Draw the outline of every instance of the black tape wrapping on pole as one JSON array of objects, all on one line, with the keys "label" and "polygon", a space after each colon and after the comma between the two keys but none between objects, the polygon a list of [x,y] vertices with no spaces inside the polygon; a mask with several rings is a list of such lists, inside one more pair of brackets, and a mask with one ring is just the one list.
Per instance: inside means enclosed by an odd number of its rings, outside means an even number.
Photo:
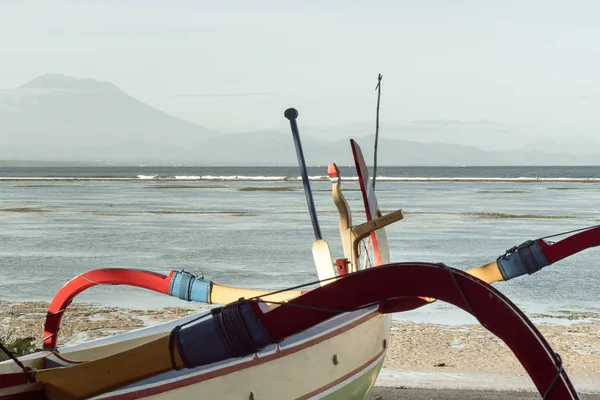
[{"label": "black tape wrapping on pole", "polygon": [[322,235],[320,230],[310,184],[299,134],[297,123],[298,112],[295,108],[290,108],[285,111],[284,116],[289,120],[295,145],[298,160],[300,167],[304,189],[307,202],[311,218],[315,236],[317,240],[322,240]]}]

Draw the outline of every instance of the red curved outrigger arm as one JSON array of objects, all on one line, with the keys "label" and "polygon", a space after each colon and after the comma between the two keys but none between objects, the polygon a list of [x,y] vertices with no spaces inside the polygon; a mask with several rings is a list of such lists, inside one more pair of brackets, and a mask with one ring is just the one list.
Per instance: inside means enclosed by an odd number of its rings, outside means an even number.
[{"label": "red curved outrigger arm", "polygon": [[[548,266],[589,248],[600,246],[600,226],[596,226],[580,232],[554,243],[550,243],[543,239],[538,239],[531,242],[525,242],[525,244],[530,243],[535,243],[539,245],[541,251],[547,259],[548,263],[542,267]],[[384,304],[382,311],[387,312],[387,307],[392,308],[397,312],[413,310],[431,303],[423,298],[400,297],[395,299],[388,304]]]},{"label": "red curved outrigger arm", "polygon": [[151,290],[168,295],[172,277],[176,271],[170,271],[169,275],[165,275],[149,271],[134,269],[130,269],[108,268],[91,271],[81,274],[67,282],[58,292],[49,307],[44,325],[43,349],[52,350],[56,349],[57,336],[64,311],[72,301],[74,297],[83,291],[89,288],[100,284],[113,285],[126,285],[138,287]]},{"label": "red curved outrigger arm", "polygon": [[[336,314],[370,304],[380,304],[379,311],[387,313],[402,311],[393,306],[398,299],[414,299],[419,296],[435,298],[455,305],[475,316],[484,327],[505,342],[519,360],[540,393],[545,399],[562,400],[579,398],[558,357],[536,327],[508,298],[488,284],[464,272],[441,264],[421,263],[395,263],[381,266],[346,275],[335,282],[320,287],[266,312],[258,301],[251,305],[275,341],[293,335],[328,319]],[[400,301],[402,308],[406,303]]]},{"label": "red curved outrigger arm", "polygon": [[542,239],[538,239],[537,241],[550,264],[554,263],[589,248],[599,246],[600,244],[600,225],[592,228],[582,231],[566,238],[554,243],[549,243]]}]

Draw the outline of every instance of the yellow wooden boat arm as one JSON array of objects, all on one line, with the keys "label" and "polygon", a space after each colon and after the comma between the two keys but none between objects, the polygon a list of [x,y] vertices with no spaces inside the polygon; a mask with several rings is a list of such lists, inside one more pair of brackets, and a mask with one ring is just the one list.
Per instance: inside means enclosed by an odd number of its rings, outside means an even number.
[{"label": "yellow wooden boat arm", "polygon": [[[470,269],[465,271],[466,273],[479,279],[483,281],[488,284],[499,282],[504,280],[496,261],[477,267]],[[427,303],[431,303],[436,301],[436,299],[428,297],[420,297]]]},{"label": "yellow wooden boat arm", "polygon": [[228,304],[238,300],[241,298],[260,298],[265,301],[280,302],[285,302],[302,294],[302,291],[298,290],[292,290],[270,294],[274,291],[248,289],[221,285],[213,283],[212,286],[210,298],[210,304]]},{"label": "yellow wooden boat arm", "polygon": [[[301,295],[303,291],[297,290],[291,290],[270,294],[274,291],[258,290],[226,286],[213,283],[210,298],[210,304],[228,304],[236,301],[242,298],[260,298],[267,302],[284,302]],[[353,247],[356,252],[360,241],[368,236],[372,230],[375,230],[401,219],[402,211],[399,210],[395,212],[361,225],[357,226],[357,231],[360,235],[353,242]],[[504,280],[496,261],[484,265],[470,269],[465,272],[489,284],[502,281]]]},{"label": "yellow wooden boat arm", "polygon": [[465,272],[489,284],[502,281],[504,280],[496,261],[477,267],[468,270]]},{"label": "yellow wooden boat arm", "polygon": [[[529,240],[508,250],[494,261],[478,267],[464,271],[488,284],[509,280],[522,275],[535,273],[545,267],[586,249],[593,247],[600,246],[600,226],[592,226],[533,240]],[[548,242],[544,239],[575,232],[577,233],[557,242]],[[434,302],[434,298],[422,298],[428,302]]]}]

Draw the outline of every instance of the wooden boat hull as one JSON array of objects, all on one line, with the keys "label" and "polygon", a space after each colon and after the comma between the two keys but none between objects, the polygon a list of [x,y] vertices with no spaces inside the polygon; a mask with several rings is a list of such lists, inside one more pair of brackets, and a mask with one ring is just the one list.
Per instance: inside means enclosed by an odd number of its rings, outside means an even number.
[{"label": "wooden boat hull", "polygon": [[[226,360],[222,362],[194,369],[174,371],[151,378],[94,398],[99,399],[185,399],[196,398],[217,399],[363,399],[373,385],[383,364],[390,330],[390,316],[379,313],[375,307],[369,309],[341,315],[285,340],[277,346],[271,346],[249,357]],[[143,343],[191,317],[91,342],[60,349],[62,356],[70,360],[88,360],[106,356]],[[41,362],[39,354],[24,358],[27,363],[35,366]],[[9,392],[0,388],[0,399]],[[0,372],[5,372],[4,368],[0,363]],[[23,386],[20,391],[26,391],[27,387]]]}]

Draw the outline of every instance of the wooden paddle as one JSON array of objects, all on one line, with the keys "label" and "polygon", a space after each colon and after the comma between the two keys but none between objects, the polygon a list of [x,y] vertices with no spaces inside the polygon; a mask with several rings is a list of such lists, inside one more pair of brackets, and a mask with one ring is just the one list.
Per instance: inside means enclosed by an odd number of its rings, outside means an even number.
[{"label": "wooden paddle", "polygon": [[334,280],[327,280],[336,276],[333,260],[332,259],[329,245],[322,237],[310,184],[297,124],[298,110],[291,108],[285,111],[284,116],[290,121],[290,125],[293,137],[304,188],[305,195],[313,227],[315,237],[315,241],[312,246],[312,252],[319,280],[323,281],[321,285],[329,283]]}]

